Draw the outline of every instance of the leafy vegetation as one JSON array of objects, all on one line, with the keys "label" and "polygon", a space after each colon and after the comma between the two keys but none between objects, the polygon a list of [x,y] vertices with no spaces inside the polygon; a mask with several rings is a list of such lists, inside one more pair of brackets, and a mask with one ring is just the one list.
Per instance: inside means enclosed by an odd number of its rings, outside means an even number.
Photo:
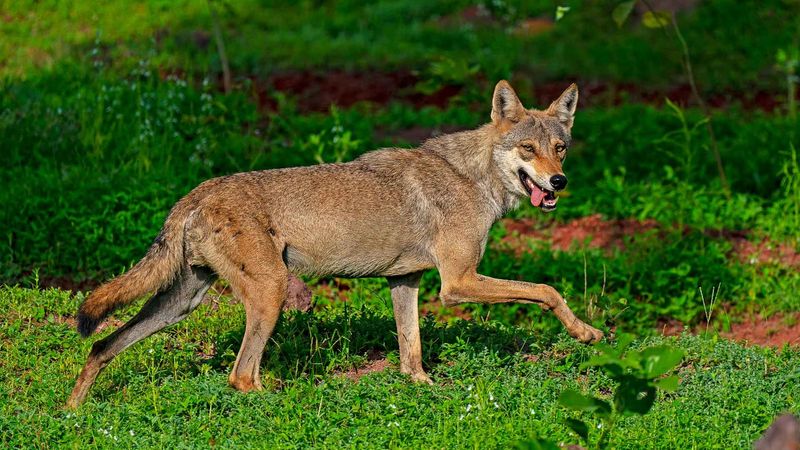
[{"label": "leafy vegetation", "polygon": [[[4,447],[222,446],[227,447],[520,447],[577,442],[613,448],[747,448],[779,411],[798,412],[799,350],[744,347],[716,336],[749,314],[783,314],[789,327],[800,307],[797,261],[776,259],[777,249],[800,250],[800,170],[798,166],[797,77],[798,3],[786,0],[690,2],[674,16],[649,11],[646,2],[464,0],[363,2],[214,1],[233,76],[233,92],[224,93],[207,0],[124,2],[2,2],[0,57],[0,138],[5,165],[0,201],[0,444]],[[125,270],[143,255],[174,202],[203,180],[235,172],[348,160],[379,146],[411,146],[434,134],[479,126],[489,120],[490,90],[499,78],[509,78],[526,105],[545,107],[552,87],[579,80],[582,100],[565,169],[571,181],[555,212],[547,216],[525,204],[492,229],[481,272],[492,276],[548,283],[564,293],[572,309],[611,336],[596,349],[575,344],[552,315],[525,305],[465,305],[454,313],[438,305],[439,275],[426,272],[421,289],[424,364],[436,383],[433,387],[410,385],[396,369],[398,355],[388,289],[383,280],[306,279],[314,291],[314,312],[285,314],[263,360],[265,392],[242,396],[225,386],[243,331],[243,311],[230,297],[215,292],[191,318],[129,349],[101,375],[88,404],[75,414],[60,410],[90,346],[71,327],[76,307],[87,293],[45,288],[40,285],[91,286]],[[607,245],[592,243],[591,235],[554,247],[554,231],[588,220],[633,224]],[[698,336],[660,337],[655,326],[669,321],[709,332]],[[698,92],[710,106],[704,111],[687,91],[685,55],[690,54]],[[354,369],[367,367],[377,358],[390,368],[351,382]],[[686,49],[657,27],[677,20]],[[717,147],[730,190],[721,181],[711,146]],[[123,322],[137,310],[136,305],[114,316]]]},{"label": "leafy vegetation", "polygon": [[[595,351],[559,334],[541,333],[492,321],[458,321],[448,326],[432,320],[423,320],[424,361],[436,383],[433,387],[410,384],[396,369],[366,375],[355,382],[340,374],[361,363],[367,351],[380,351],[392,362],[398,358],[387,288],[383,287],[362,306],[325,309],[312,314],[294,313],[284,317],[268,349],[265,380],[271,387],[263,392],[243,395],[226,386],[227,371],[242,334],[243,308],[224,299],[201,307],[189,319],[133,347],[112,363],[99,379],[87,404],[75,413],[61,408],[91,343],[80,338],[63,318],[73,312],[81,298],[61,291],[14,288],[0,289],[0,329],[5,363],[0,367],[0,441],[4,447],[107,447],[212,446],[230,447],[278,445],[284,447],[508,447],[542,435],[556,442],[577,442],[563,422],[573,414],[557,402],[564,389],[576,389],[607,400],[616,383],[601,370],[580,367],[594,358]],[[652,338],[634,342],[630,349],[645,352],[647,347],[666,344],[688,350],[676,376],[681,380],[675,393],[660,394],[650,414],[621,417],[609,437],[610,447],[639,447],[644,441],[655,447],[747,447],[778,411],[799,409],[796,387],[800,357],[797,349],[776,350],[744,347],[725,341],[688,335],[678,338]]]},{"label": "leafy vegetation", "polygon": [[[679,379],[677,375],[668,375],[683,359],[683,351],[667,345],[652,346],[640,351],[625,351],[634,338],[629,335],[621,335],[616,349],[604,344],[597,345],[601,353],[592,357],[581,365],[581,368],[596,367],[600,368],[613,380],[618,384],[613,397],[613,405],[598,397],[584,395],[574,390],[565,390],[560,394],[559,403],[573,410],[592,413],[600,422],[597,427],[601,430],[594,447],[605,448],[617,422],[623,416],[635,414],[644,415],[652,409],[658,391],[674,392],[678,389]],[[586,422],[573,418],[568,418],[567,423],[573,431],[588,443],[589,439],[589,426]]]}]

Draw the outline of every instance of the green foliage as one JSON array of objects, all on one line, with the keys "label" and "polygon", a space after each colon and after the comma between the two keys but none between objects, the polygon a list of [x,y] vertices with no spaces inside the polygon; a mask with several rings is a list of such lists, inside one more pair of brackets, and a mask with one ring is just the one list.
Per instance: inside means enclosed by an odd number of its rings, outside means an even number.
[{"label": "green foliage", "polygon": [[359,148],[361,144],[359,140],[353,138],[352,133],[344,129],[341,123],[340,115],[336,107],[331,107],[331,117],[334,123],[331,128],[308,136],[307,141],[302,144],[303,150],[314,155],[315,162],[320,164],[329,163],[338,163],[350,160]]},{"label": "green foliage", "polygon": [[[779,0],[702,2],[677,14],[703,94],[745,93],[711,118],[733,192],[729,198],[718,183],[702,112],[667,102],[663,108],[636,104],[614,93],[615,85],[634,84],[644,93],[668,91],[685,82],[674,43],[660,29],[673,17],[646,11],[640,20],[629,21],[636,2],[468,1],[260,1],[220,2],[218,11],[235,81],[232,95],[220,94],[207,0],[36,2],[24,0],[3,3],[3,38],[0,42],[0,134],[6,181],[0,188],[0,283],[33,285],[34,289],[0,287],[0,447],[208,447],[448,448],[473,447],[552,448],[575,437],[617,448],[638,447],[643,441],[662,448],[747,448],[778,411],[797,411],[798,351],[746,348],[712,337],[652,338],[600,347],[600,355],[572,341],[554,317],[530,305],[464,306],[469,322],[437,311],[439,280],[434,270],[424,274],[421,298],[430,313],[422,319],[423,361],[436,386],[413,386],[396,370],[398,354],[388,289],[383,280],[308,280],[317,291],[313,313],[288,313],[278,325],[263,362],[265,392],[243,396],[225,387],[241,339],[244,317],[241,307],[222,295],[183,322],[131,348],[103,373],[90,401],[79,413],[59,412],[92,341],[80,340],[69,323],[84,294],[38,288],[56,277],[98,281],[124,270],[142,255],[174,202],[202,181],[233,172],[348,160],[379,146],[407,146],[438,132],[477,126],[488,121],[491,89],[497,79],[509,77],[528,106],[533,93],[563,79],[596,80],[608,89],[606,108],[580,108],[565,169],[571,180],[557,211],[547,217],[525,204],[511,216],[531,219],[536,232],[588,215],[646,221],[653,229],[622,237],[622,246],[600,249],[578,241],[565,251],[551,249],[542,239],[508,244],[503,226],[494,227],[480,271],[492,276],[548,283],[563,292],[573,310],[598,326],[652,335],[657,321],[674,318],[688,325],[726,326],[739,311],[797,312],[800,273],[787,264],[740,260],[727,235],[800,246],[800,174],[795,111],[797,5]],[[269,77],[278,72],[331,71],[410,73],[420,81],[406,97],[457,87],[461,93],[444,109],[402,103],[364,104],[323,114],[302,112],[289,94],[273,91]],[[786,91],[787,116],[753,111],[750,93]],[[389,370],[350,382],[340,373],[360,367],[376,355],[386,358]],[[715,304],[724,304],[714,324],[705,300],[712,287]],[[677,348],[686,350],[680,382],[670,371],[679,356]],[[557,401],[560,392],[580,413],[565,412]],[[580,95],[603,105],[589,85]],[[135,306],[114,316],[125,321],[137,311]],[[600,429],[586,423],[590,415],[602,424]],[[555,11],[557,26],[545,22]]]},{"label": "green foliage", "polygon": [[667,147],[666,151],[668,155],[674,159],[676,166],[680,168],[680,174],[684,179],[689,180],[693,179],[693,170],[697,152],[693,140],[698,133],[698,129],[706,124],[709,119],[705,118],[701,119],[690,125],[687,121],[685,113],[680,107],[676,105],[667,98],[665,102],[668,108],[674,115],[680,124],[680,128],[667,133],[655,144],[663,144]]},{"label": "green foliage", "polygon": [[[657,390],[674,392],[678,389],[679,378],[675,375],[664,376],[675,368],[683,359],[685,354],[683,350],[667,345],[651,346],[639,351],[629,350],[629,346],[633,341],[632,335],[618,335],[616,348],[604,343],[595,345],[600,352],[581,365],[581,369],[596,367],[605,372],[617,385],[613,398],[613,404],[595,396],[582,394],[574,390],[564,390],[559,397],[559,403],[571,410],[590,414],[601,423],[596,427],[602,430],[594,443],[593,448],[605,448],[617,422],[623,417],[634,414],[643,415],[649,413],[655,403]],[[589,433],[590,426],[584,421],[571,417],[565,420],[571,430],[584,440],[587,444],[591,444]]]},{"label": "green foliage", "polygon": [[[10,252],[2,252],[3,275],[7,277],[30,269],[29,263],[34,255],[39,266],[82,275],[96,275],[99,267],[116,272],[142,253],[142,243],[154,237],[171,205],[200,179],[263,164],[263,147],[254,130],[240,130],[241,122],[254,120],[254,108],[240,96],[224,97],[190,87],[186,81],[175,79],[160,82],[150,67],[145,64],[121,80],[103,74],[91,75],[80,69],[68,67],[56,74],[8,85],[0,102],[4,114],[0,121],[0,134],[6,137],[4,155],[9,164],[8,177],[21,181],[7,184],[0,192],[0,201],[9,207],[0,208],[0,221],[5,224],[2,236]],[[103,217],[101,224],[92,217]]]},{"label": "green foliage", "polygon": [[615,22],[620,29],[625,23],[633,10],[633,9],[637,2],[636,0],[632,0],[630,1],[625,1],[620,3],[613,9],[612,13],[612,17]]},{"label": "green foliage", "polygon": [[800,67],[800,48],[797,44],[797,37],[794,46],[787,49],[779,48],[776,54],[776,63],[778,70],[782,72],[786,78],[786,83],[787,93],[786,97],[787,105],[787,111],[790,118],[797,119],[797,102],[796,95],[797,89],[796,85],[800,83],[800,76],[798,76],[798,67]]},{"label": "green foliage", "polygon": [[[2,207],[0,217],[7,225],[0,246],[0,276],[11,283],[38,267],[44,277],[103,278],[118,273],[140,258],[174,201],[207,178],[238,171],[352,159],[363,151],[390,143],[373,136],[414,127],[473,126],[484,121],[487,113],[454,107],[444,111],[396,104],[377,110],[368,106],[336,111],[329,115],[299,115],[289,99],[278,97],[279,109],[260,125],[253,106],[238,94],[224,97],[198,84],[176,78],[160,81],[146,65],[120,81],[104,69],[91,74],[75,68],[19,83],[8,82],[0,127],[9,164],[8,177],[15,180],[0,191]],[[715,119],[726,160],[737,163],[729,172],[734,185],[747,192],[760,185],[762,194],[736,193],[730,201],[707,175],[714,172],[709,160],[694,155],[704,141],[690,131],[700,120],[693,111],[682,111],[676,129],[675,113],[636,105],[613,110],[583,110],[575,130],[576,142],[565,167],[573,182],[553,217],[560,221],[600,212],[607,218],[655,219],[665,230],[633,237],[624,252],[588,252],[589,294],[599,296],[601,316],[624,327],[644,334],[659,318],[672,317],[691,324],[703,318],[698,286],[724,285],[727,301],[742,307],[765,297],[781,299],[770,303],[777,310],[790,310],[798,305],[791,293],[800,281],[795,272],[773,268],[741,267],[729,258],[730,245],[704,230],[748,230],[791,240],[797,199],[791,154],[783,155],[786,167],[777,178],[774,155],[756,152],[737,162],[737,156],[777,139],[790,128],[788,118],[757,117],[747,120],[733,113]],[[551,283],[570,296],[583,296],[583,253],[579,242],[574,252],[561,253],[539,246],[520,256],[490,249],[481,268],[490,275]],[[467,307],[484,317],[487,313],[513,321],[539,321],[540,314],[518,305],[503,308]],[[541,219],[540,212],[524,206],[513,215]],[[541,326],[554,329],[559,325],[545,319]],[[764,277],[766,269],[779,275]],[[429,296],[437,294],[433,283]]]},{"label": "green foliage", "polygon": [[[104,370],[85,405],[75,413],[61,409],[94,339],[81,340],[66,318],[84,297],[63,291],[0,287],[0,339],[3,343],[3,363],[0,368],[0,445],[6,448],[39,447],[147,448],[169,446],[242,448],[247,447],[403,448],[507,447],[538,448],[529,443],[538,437],[557,442],[576,442],[564,420],[578,417],[558,404],[558,394],[565,389],[611,392],[615,383],[602,371],[580,369],[596,352],[565,335],[504,325],[496,321],[458,321],[448,324],[422,320],[423,364],[437,383],[432,386],[412,384],[392,362],[383,372],[367,374],[354,383],[340,373],[363,364],[368,354],[385,353],[389,361],[396,360],[397,343],[386,297],[368,296],[362,310],[341,302],[310,314],[288,314],[282,318],[277,333],[267,346],[262,372],[267,390],[244,395],[226,386],[229,367],[221,362],[244,328],[244,308],[225,296],[203,305],[186,320],[131,347]],[[687,350],[679,391],[659,398],[650,413],[620,418],[608,439],[610,448],[633,448],[646,441],[654,447],[685,448],[748,448],[780,411],[800,412],[794,387],[800,379],[800,353],[792,347],[779,351],[690,336],[677,339],[658,337],[632,343],[629,348],[641,349],[666,345]],[[135,305],[116,317],[125,320],[137,311]],[[388,293],[384,282],[378,292]],[[599,431],[590,427],[590,438]]]},{"label": "green foliage", "polygon": [[798,164],[798,153],[793,143],[780,170],[781,188],[781,194],[769,208],[767,213],[761,218],[760,223],[767,234],[778,239],[792,241],[796,247],[800,247],[800,237],[797,232],[800,227],[800,164]]},{"label": "green foliage", "polygon": [[466,85],[472,85],[471,82],[480,69],[479,65],[470,65],[466,60],[458,59],[453,59],[445,58],[431,62],[429,66],[423,73],[423,79],[415,86],[417,90],[424,94],[429,95],[434,94],[445,86],[452,85],[462,87]]},{"label": "green foliage", "polygon": [[[268,74],[275,70],[306,70],[313,68],[360,70],[426,69],[431,62],[446,58],[478,65],[487,81],[514,74],[519,78],[542,82],[576,78],[666,87],[681,82],[683,74],[673,44],[658,30],[630,26],[618,31],[610,13],[622,1],[570,2],[502,0],[421,2],[409,0],[372,2],[299,1],[290,5],[253,0],[222,3],[219,15],[233,74]],[[212,28],[206,0],[196,0],[98,3],[90,0],[56,5],[25,0],[4,4],[8,20],[4,22],[4,39],[0,44],[0,60],[7,61],[0,71],[0,76],[26,77],[35,70],[52,68],[65,61],[78,61],[97,40],[102,59],[114,59],[114,67],[125,71],[138,65],[138,56],[155,48],[154,62],[166,68],[201,73],[220,67],[211,37]],[[698,3],[692,10],[680,13],[679,20],[698,65],[696,73],[702,89],[719,94],[728,90],[783,89],[785,78],[772,69],[776,49],[786,47],[796,34],[796,4],[779,0],[752,2],[724,0]],[[572,8],[553,30],[530,36],[513,33],[521,21],[551,14],[558,5]],[[488,16],[473,20],[462,17],[462,10],[480,4]]]},{"label": "green foliage", "polygon": [[649,28],[664,28],[668,26],[671,22],[671,17],[669,13],[662,11],[648,11],[643,14],[642,19],[642,24]]}]

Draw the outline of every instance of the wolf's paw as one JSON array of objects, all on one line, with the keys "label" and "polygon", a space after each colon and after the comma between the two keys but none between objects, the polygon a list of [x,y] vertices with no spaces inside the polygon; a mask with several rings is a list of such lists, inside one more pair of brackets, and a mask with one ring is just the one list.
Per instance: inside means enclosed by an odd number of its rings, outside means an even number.
[{"label": "wolf's paw", "polygon": [[580,342],[588,344],[599,342],[604,336],[603,332],[585,323],[579,321],[569,330],[569,334]]}]

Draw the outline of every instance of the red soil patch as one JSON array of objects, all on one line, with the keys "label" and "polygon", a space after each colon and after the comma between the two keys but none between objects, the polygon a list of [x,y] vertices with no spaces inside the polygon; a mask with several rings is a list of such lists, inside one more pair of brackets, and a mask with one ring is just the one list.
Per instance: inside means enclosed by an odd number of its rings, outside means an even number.
[{"label": "red soil patch", "polygon": [[[289,94],[295,99],[299,112],[327,112],[332,104],[347,108],[361,101],[384,105],[392,101],[407,102],[417,107],[430,106],[445,108],[451,99],[461,93],[462,86],[447,85],[430,95],[419,92],[415,87],[422,79],[413,72],[405,70],[386,72],[375,71],[361,72],[336,70],[327,72],[321,71],[297,71],[275,74],[265,80],[251,77],[254,95],[262,109],[275,110],[277,106],[271,92],[278,91]],[[595,106],[616,106],[627,103],[640,103],[663,105],[665,97],[683,107],[695,104],[689,84],[678,84],[668,88],[650,88],[628,83],[613,83],[591,80],[568,79],[564,81],[537,83],[532,92],[520,92],[524,97],[534,99],[534,104],[543,107],[559,96],[570,82],[576,82],[581,88],[580,107]],[[754,91],[750,92],[724,91],[704,96],[709,106],[722,109],[738,103],[745,108],[772,112],[781,107],[785,94],[781,92]],[[541,32],[542,24],[535,21],[528,25]]]},{"label": "red soil patch", "polygon": [[734,247],[733,252],[740,262],[752,264],[761,264],[774,263],[796,268],[800,268],[800,253],[791,245],[787,243],[774,243],[766,240],[756,243],[749,241],[745,238],[734,238],[732,241]]},{"label": "red soil patch", "polygon": [[731,330],[720,334],[727,339],[738,341],[744,341],[748,344],[766,346],[780,347],[786,344],[794,346],[800,346],[800,313],[788,316],[777,314],[767,319],[756,317],[747,320],[741,323],[737,323],[731,324]]},{"label": "red soil patch", "polygon": [[[509,233],[502,239],[517,252],[524,251],[529,247],[523,238],[548,241],[554,249],[565,251],[576,243],[580,245],[585,242],[589,248],[598,248],[607,250],[624,249],[626,237],[653,232],[659,233],[664,227],[653,220],[620,219],[606,220],[599,213],[573,220],[565,224],[560,224],[552,222],[543,224],[533,219],[504,219],[502,222]],[[729,241],[733,247],[730,256],[743,263],[754,264],[777,264],[792,268],[800,267],[800,252],[790,243],[776,243],[765,238],[757,242],[749,241],[749,231],[706,231],[708,236]]]},{"label": "red soil patch", "polygon": [[[606,220],[599,215],[592,215],[561,224],[552,222],[543,224],[532,219],[504,220],[504,226],[510,232],[502,240],[517,252],[526,251],[529,247],[525,239],[535,239],[549,242],[554,249],[567,250],[573,245],[586,243],[588,247],[608,250],[624,249],[626,237],[649,232],[663,232],[663,227],[653,220],[639,221],[634,219]],[[765,346],[800,345],[800,313],[788,317],[779,315],[772,316],[768,319],[752,318],[739,323],[732,324],[729,332],[720,333],[725,338]],[[775,243],[765,239],[758,242],[748,241],[748,232],[723,230],[706,232],[711,237],[728,240],[732,245],[730,257],[743,263],[756,264],[777,264],[791,268],[800,268],[800,254],[790,243]],[[685,329],[685,325],[674,319],[666,319],[659,322],[656,328],[661,333],[668,336],[680,335]],[[703,327],[699,326],[687,331],[695,333],[702,331]]]},{"label": "red soil patch", "polygon": [[680,321],[676,319],[672,318],[667,318],[658,320],[656,330],[665,336],[677,336],[682,334],[685,329],[685,325]]},{"label": "red soil patch", "polygon": [[458,12],[444,16],[435,21],[437,26],[443,28],[454,28],[468,24],[478,26],[488,26],[498,23],[490,12],[482,5],[473,5],[465,8]]},{"label": "red soil patch", "polygon": [[554,28],[555,24],[552,19],[540,17],[538,18],[529,18],[520,22],[515,30],[514,29],[515,34],[527,36],[533,36],[545,33]]},{"label": "red soil patch", "polygon": [[658,229],[658,223],[653,220],[640,221],[633,219],[604,220],[600,214],[596,214],[573,220],[565,224],[552,223],[545,229],[535,229],[536,220],[532,219],[504,219],[503,223],[509,234],[503,240],[516,247],[520,244],[519,237],[529,237],[542,240],[548,240],[554,249],[561,250],[568,250],[575,242],[580,243],[587,242],[589,247],[607,249],[623,249],[626,236],[641,234]]},{"label": "red soil patch", "polygon": [[344,302],[348,301],[348,295],[347,293],[350,289],[349,285],[340,283],[335,279],[330,281],[324,280],[314,287],[314,292],[318,295],[340,301]]},{"label": "red soil patch", "polygon": [[461,89],[457,86],[444,86],[440,90],[429,95],[422,94],[415,87],[420,80],[418,76],[409,71],[382,72],[378,71],[360,72],[334,71],[323,72],[298,71],[274,74],[263,83],[256,79],[252,79],[260,107],[273,110],[277,107],[269,92],[274,90],[290,94],[294,97],[299,110],[303,112],[327,112],[333,104],[346,108],[360,102],[367,102],[379,104],[386,104],[393,100],[404,101],[412,104],[416,107],[429,106],[445,107],[451,98],[459,94]]},{"label": "red soil patch", "polygon": [[370,373],[385,371],[391,365],[382,353],[374,350],[370,350],[367,355],[368,363],[363,366],[344,372],[339,373],[356,383],[361,377]]}]

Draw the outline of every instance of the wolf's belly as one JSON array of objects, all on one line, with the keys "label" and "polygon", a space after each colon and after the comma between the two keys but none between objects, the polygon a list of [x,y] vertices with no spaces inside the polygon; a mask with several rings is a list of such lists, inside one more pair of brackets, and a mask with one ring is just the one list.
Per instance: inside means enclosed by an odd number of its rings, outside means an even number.
[{"label": "wolf's belly", "polygon": [[324,248],[322,252],[308,249],[302,249],[288,244],[283,251],[283,258],[289,270],[294,273],[319,276],[362,277],[369,277],[402,275],[434,267],[432,260],[423,249],[409,248],[388,248],[384,249],[366,248]]}]

